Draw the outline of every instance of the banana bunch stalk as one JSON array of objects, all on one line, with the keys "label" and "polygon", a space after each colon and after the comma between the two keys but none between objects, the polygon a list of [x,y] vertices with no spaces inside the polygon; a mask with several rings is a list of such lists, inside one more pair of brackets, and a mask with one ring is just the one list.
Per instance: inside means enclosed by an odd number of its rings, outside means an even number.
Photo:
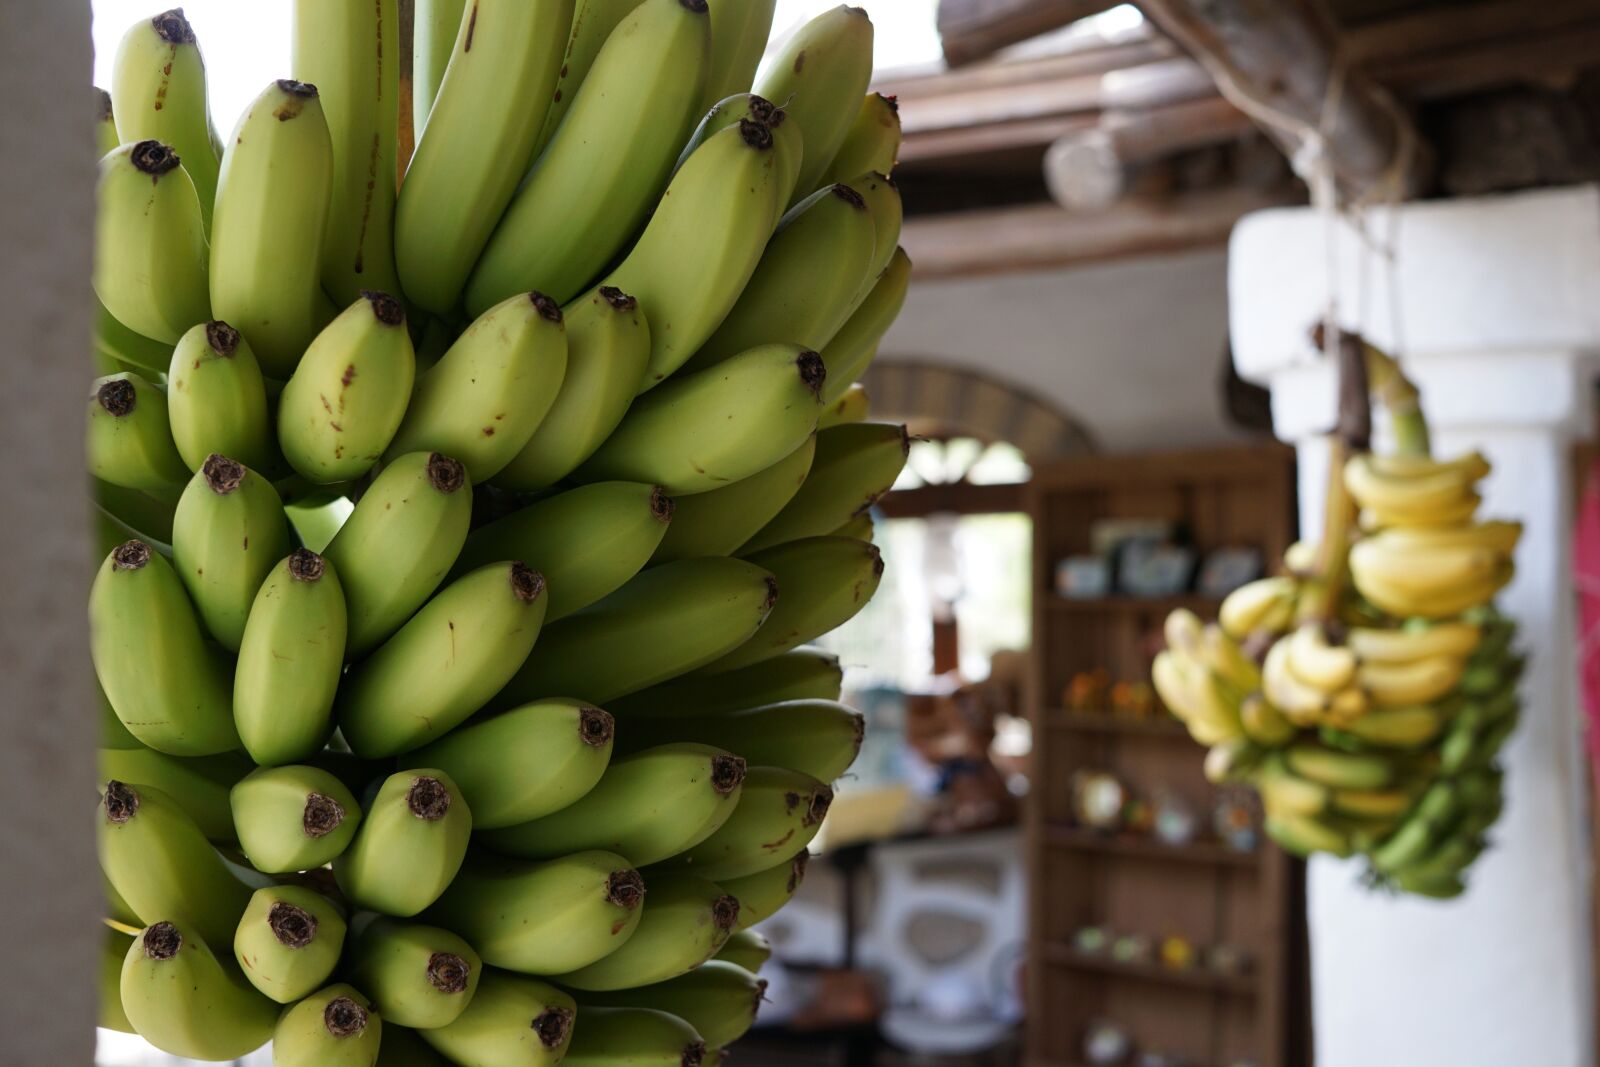
[{"label": "banana bunch stalk", "polygon": [[[872,26],[860,8],[841,7],[806,26],[758,97],[751,86],[772,25],[774,0],[419,0],[408,29],[396,1],[294,2],[292,62],[218,138],[195,32],[177,8],[136,23],[121,40],[112,92],[100,94],[96,331],[84,438],[102,550],[88,606],[103,728],[97,837],[107,896],[99,1020],[184,1058],[233,1061],[272,1041],[274,1063],[316,1067],[715,1064],[756,1019],[770,945],[753,929],[796,895],[837,780],[860,751],[865,718],[842,703],[839,662],[809,645],[862,610],[882,577],[869,511],[906,463],[906,428],[871,420],[859,378],[903,303],[910,273],[893,170],[901,133],[892,101],[869,93]],[[1480,712],[1464,762],[1503,728]],[[415,56],[409,100],[402,96],[397,57]]]}]

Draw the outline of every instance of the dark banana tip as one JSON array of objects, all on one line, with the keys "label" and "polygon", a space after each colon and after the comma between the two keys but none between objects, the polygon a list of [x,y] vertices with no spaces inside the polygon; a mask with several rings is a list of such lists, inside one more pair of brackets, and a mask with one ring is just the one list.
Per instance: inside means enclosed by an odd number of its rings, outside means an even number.
[{"label": "dark banana tip", "polygon": [[318,582],[326,573],[326,560],[316,553],[302,547],[294,550],[288,558],[288,570],[292,579],[305,582]]},{"label": "dark banana tip", "polygon": [[711,783],[714,791],[721,795],[727,795],[740,786],[745,779],[747,768],[746,762],[743,758],[730,754],[720,754],[713,757],[711,763]]},{"label": "dark banana tip", "polygon": [[114,824],[124,824],[136,814],[140,805],[140,796],[135,790],[123,782],[113,779],[106,783],[103,803],[107,819]]},{"label": "dark banana tip", "polygon": [[131,381],[125,378],[115,378],[102,383],[96,390],[95,399],[109,415],[119,418],[130,414],[137,408],[137,393],[136,388]]},{"label": "dark banana tip", "polygon": [[614,717],[609,713],[596,707],[583,707],[579,713],[579,731],[582,742],[592,747],[603,747],[612,742],[614,735]]},{"label": "dark banana tip", "polygon": [[381,324],[389,326],[400,326],[406,321],[405,310],[402,302],[390,294],[375,290],[360,290],[360,296],[368,301],[374,315]]},{"label": "dark banana tip", "polygon": [[709,10],[709,5],[707,0],[678,0],[681,6],[692,13],[699,14],[706,14]]},{"label": "dark banana tip", "polygon": [[452,798],[446,786],[438,778],[423,776],[415,779],[407,793],[407,806],[413,815],[426,821],[437,821],[445,816],[451,805]]},{"label": "dark banana tip", "polygon": [[111,556],[114,570],[138,570],[148,564],[152,554],[150,546],[144,542],[136,539],[132,539],[123,543],[113,550]]},{"label": "dark banana tip", "polygon": [[802,382],[813,395],[820,398],[826,378],[826,366],[820,355],[814,351],[807,350],[800,352],[796,359],[796,365]]},{"label": "dark banana tip", "polygon": [[144,931],[141,940],[144,953],[147,958],[159,961],[169,960],[177,955],[182,946],[183,940],[182,934],[172,922],[161,921],[153,924]]},{"label": "dark banana tip", "polygon": [[871,550],[870,554],[872,558],[872,568],[874,577],[881,577],[884,571],[885,565],[880,551],[877,546],[869,543],[868,546]]},{"label": "dark banana tip", "polygon": [[206,324],[205,333],[208,344],[214,353],[225,358],[234,357],[241,340],[241,335],[239,331],[227,323],[220,320],[212,320]]},{"label": "dark banana tip", "polygon": [[842,183],[835,183],[829,191],[855,209],[865,211],[866,203],[863,197],[855,190],[849,186]]},{"label": "dark banana tip", "polygon": [[533,604],[542,594],[545,587],[545,579],[541,573],[520,562],[513,562],[510,571],[510,584],[516,598],[525,604]]},{"label": "dark banana tip", "polygon": [[312,943],[317,934],[318,920],[312,913],[286,902],[279,901],[273,904],[268,914],[267,923],[276,940],[283,946],[293,949],[303,948]]},{"label": "dark banana tip", "polygon": [[885,94],[879,93],[878,96],[889,108],[893,114],[898,115],[900,108],[897,94]]},{"label": "dark banana tip", "polygon": [[573,1022],[573,1011],[563,1007],[550,1007],[531,1021],[530,1025],[542,1045],[549,1049],[559,1048],[566,1041],[570,1034]]},{"label": "dark banana tip", "polygon": [[809,861],[809,851],[802,850],[791,862],[789,879],[787,883],[787,889],[790,894],[796,892],[804,880]]},{"label": "dark banana tip", "polygon": [[803,820],[803,825],[807,827],[813,826],[822,822],[831,806],[833,795],[832,789],[825,785],[821,785],[811,794],[806,814]]},{"label": "dark banana tip", "polygon": [[652,491],[650,505],[652,516],[658,521],[665,523],[670,523],[676,508],[675,501],[659,486],[655,486]]},{"label": "dark banana tip", "polygon": [[728,894],[723,894],[716,899],[712,906],[713,921],[718,930],[724,932],[732,931],[737,925],[741,907],[740,903],[736,897]]},{"label": "dark banana tip", "polygon": [[637,299],[614,286],[600,286],[597,293],[610,307],[619,312],[631,312],[637,308]]},{"label": "dark banana tip", "polygon": [[765,579],[766,589],[766,595],[763,604],[763,610],[769,613],[779,600],[779,587],[776,578],[770,575]]},{"label": "dark banana tip", "polygon": [[211,453],[202,464],[201,472],[209,488],[218,495],[228,495],[238,490],[247,472],[246,466],[217,453]]},{"label": "dark banana tip", "polygon": [[130,153],[130,161],[136,170],[149,176],[154,180],[176,169],[182,162],[175,149],[154,139],[136,142]]},{"label": "dark banana tip", "polygon": [[467,989],[471,973],[471,964],[458,954],[446,952],[436,952],[431,955],[426,969],[427,979],[432,987],[446,994],[459,994]]},{"label": "dark banana tip", "polygon": [[694,1042],[684,1048],[680,1057],[680,1067],[701,1067],[706,1053],[706,1047],[704,1042]]},{"label": "dark banana tip", "polygon": [[772,102],[752,92],[748,97],[747,108],[750,119],[770,127],[775,127],[781,124],[785,116],[783,111]]},{"label": "dark banana tip", "polygon": [[632,868],[612,872],[608,879],[606,900],[611,904],[629,911],[636,909],[643,901],[646,891],[646,887],[642,877],[638,871]]},{"label": "dark banana tip", "polygon": [[368,1011],[349,997],[340,996],[330,1000],[323,1012],[323,1023],[329,1034],[337,1038],[347,1038],[362,1034],[368,1023]]},{"label": "dark banana tip", "polygon": [[277,79],[276,84],[279,89],[288,95],[304,99],[314,98],[318,96],[318,89],[314,84],[293,79]]},{"label": "dark banana tip", "polygon": [[742,137],[748,147],[758,150],[767,150],[771,148],[773,143],[771,128],[768,124],[748,119],[740,119],[738,127]]},{"label": "dark banana tip", "polygon": [[463,464],[457,460],[434,451],[427,460],[426,471],[430,484],[439,492],[447,494],[454,493],[466,484],[466,472]]},{"label": "dark banana tip", "polygon": [[563,315],[558,303],[548,296],[537,291],[529,291],[528,296],[540,316],[553,323],[560,325],[563,321]]},{"label": "dark banana tip", "polygon": [[323,837],[335,830],[345,819],[346,811],[338,801],[321,793],[311,792],[307,796],[302,815],[302,830],[306,836],[314,839]]},{"label": "dark banana tip", "polygon": [[197,42],[191,25],[188,21],[182,7],[167,10],[151,18],[151,25],[162,40],[175,45],[193,44]]}]

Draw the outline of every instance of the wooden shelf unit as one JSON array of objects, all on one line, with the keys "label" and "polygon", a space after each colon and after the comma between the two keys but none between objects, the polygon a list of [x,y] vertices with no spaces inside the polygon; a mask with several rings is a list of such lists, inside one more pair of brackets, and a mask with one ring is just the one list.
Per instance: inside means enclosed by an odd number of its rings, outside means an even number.
[{"label": "wooden shelf unit", "polygon": [[[1200,1067],[1219,1067],[1246,1058],[1263,1067],[1296,1067],[1308,1061],[1309,1037],[1303,866],[1271,845],[1243,854],[1207,837],[1177,848],[1144,836],[1099,834],[1072,824],[1072,777],[1080,769],[1108,769],[1147,800],[1165,788],[1189,801],[1207,832],[1217,792],[1202,776],[1203,751],[1176,722],[1163,716],[1140,720],[1063,709],[1063,693],[1073,674],[1103,667],[1114,682],[1146,679],[1165,615],[1179,605],[1214,618],[1217,600],[1193,593],[1153,599],[1117,595],[1078,601],[1057,596],[1052,585],[1058,559],[1091,551],[1091,528],[1099,519],[1169,519],[1181,525],[1202,556],[1219,547],[1253,546],[1274,562],[1295,536],[1294,454],[1277,446],[1079,459],[1036,470],[1027,496],[1034,527],[1034,640],[1028,698],[1034,729],[1034,782],[1025,810],[1032,887],[1028,982],[1028,1067],[1065,1067],[1081,1060],[1083,1032],[1092,1020],[1107,1019],[1126,1027],[1138,1048],[1179,1054]],[[1073,932],[1086,925],[1105,925],[1117,934],[1181,935],[1197,947],[1227,942],[1248,951],[1254,968],[1247,974],[1225,976],[1086,955],[1073,948]]]}]

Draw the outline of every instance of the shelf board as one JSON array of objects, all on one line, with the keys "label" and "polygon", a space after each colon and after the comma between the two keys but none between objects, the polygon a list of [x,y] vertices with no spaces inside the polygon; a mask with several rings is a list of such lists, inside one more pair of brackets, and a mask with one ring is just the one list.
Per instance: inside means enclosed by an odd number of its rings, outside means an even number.
[{"label": "shelf board", "polygon": [[1225,975],[1198,968],[1178,969],[1151,962],[1123,962],[1106,955],[1084,953],[1069,945],[1048,943],[1045,947],[1045,959],[1049,964],[1114,976],[1166,984],[1203,991],[1249,996],[1258,991],[1252,974]]},{"label": "shelf board", "polygon": [[1063,597],[1050,591],[1042,594],[1043,601],[1050,610],[1070,614],[1120,613],[1125,614],[1154,613],[1165,614],[1178,608],[1188,608],[1203,616],[1213,616],[1222,602],[1220,598],[1197,594],[1184,594],[1160,597],[1146,597],[1119,595],[1078,599]]},{"label": "shelf board", "polygon": [[1105,712],[1076,712],[1057,709],[1046,709],[1043,720],[1046,729],[1076,732],[1146,735],[1187,739],[1189,735],[1185,726],[1177,719],[1165,714],[1158,714],[1142,719],[1134,719]]},{"label": "shelf board", "polygon": [[1044,842],[1053,847],[1157,860],[1174,860],[1213,865],[1248,867],[1257,865],[1262,851],[1241,852],[1213,841],[1200,841],[1182,846],[1168,845],[1154,839],[1127,835],[1106,835],[1090,830],[1069,826],[1055,825],[1044,828]]}]

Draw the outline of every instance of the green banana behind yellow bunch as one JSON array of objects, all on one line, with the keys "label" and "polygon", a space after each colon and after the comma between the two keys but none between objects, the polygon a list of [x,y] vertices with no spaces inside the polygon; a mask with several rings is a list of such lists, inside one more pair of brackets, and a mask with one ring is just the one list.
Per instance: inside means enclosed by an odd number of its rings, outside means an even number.
[{"label": "green banana behind yellow bunch", "polygon": [[183,158],[185,170],[193,181],[204,220],[209,225],[218,182],[218,163],[209,108],[204,63],[193,30],[180,7],[134,23],[120,40],[113,63],[111,101],[115,118],[115,145],[154,139],[171,146]]},{"label": "green banana behind yellow bunch", "polygon": [[749,90],[768,41],[775,12],[776,0],[726,0],[711,6],[711,55],[708,73],[698,112],[703,114],[718,102],[735,93],[743,93]]},{"label": "green banana behind yellow bunch", "polygon": [[416,0],[413,13],[412,82],[413,129],[416,139],[422,136],[450,60],[466,8],[466,0]]},{"label": "green banana behind yellow bunch", "polygon": [[587,967],[554,976],[556,983],[579,991],[604,992],[667,981],[694,969],[715,955],[738,925],[740,902],[708,880],[686,872],[653,871],[646,880],[646,902],[636,931],[621,947]]},{"label": "green banana behind yellow bunch", "polygon": [[[744,927],[730,937],[714,959],[735,965],[753,974],[758,973],[771,957],[773,951],[771,943],[758,931]],[[748,923],[748,918],[744,913],[747,907],[741,899],[741,923]]]},{"label": "green banana behind yellow bunch", "polygon": [[124,961],[119,984],[122,1006],[133,1029],[153,1046],[176,1056],[206,1060],[236,1060],[254,1051],[270,1040],[278,1014],[277,1004],[256,992],[228,962],[223,962],[189,922],[160,919],[136,934]]},{"label": "green banana behind yellow bunch", "polygon": [[241,918],[232,943],[235,957],[243,974],[257,990],[279,1004],[291,1004],[313,993],[332,976],[342,953],[347,931],[346,921],[334,905],[319,894],[299,885],[277,885],[256,890]]},{"label": "green banana behind yellow bunch", "polygon": [[100,955],[96,973],[97,1027],[131,1034],[136,1033],[121,1004],[120,978],[122,966],[133,941],[133,935],[106,926],[100,933]]},{"label": "green banana behind yellow bunch", "polygon": [[819,431],[842,425],[860,422],[867,418],[870,410],[870,397],[865,387],[859,383],[854,383],[827,407],[819,421]]},{"label": "green banana behind yellow bunch", "polygon": [[571,28],[551,104],[547,111],[532,156],[537,159],[560,125],[605,43],[622,20],[641,4],[642,0],[575,0]]},{"label": "green banana behind yellow bunch", "polygon": [[821,351],[826,373],[823,402],[829,406],[842,397],[852,384],[862,377],[876,354],[880,341],[903,307],[909,287],[912,264],[903,248],[897,247],[892,251],[888,265],[850,317]]}]

